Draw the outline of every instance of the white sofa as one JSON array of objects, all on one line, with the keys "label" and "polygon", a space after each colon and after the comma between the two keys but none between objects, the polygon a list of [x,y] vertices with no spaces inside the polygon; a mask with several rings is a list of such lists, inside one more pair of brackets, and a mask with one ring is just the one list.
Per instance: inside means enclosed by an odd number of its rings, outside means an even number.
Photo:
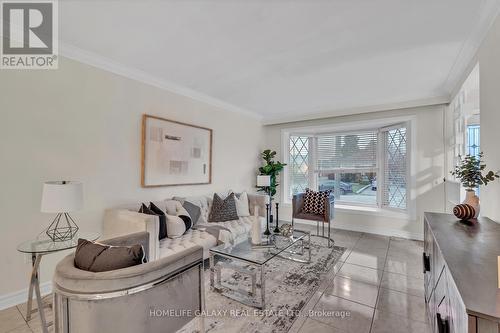
[{"label": "white sofa", "polygon": [[[213,195],[187,197],[183,199],[200,207],[201,213],[200,219],[194,227],[178,238],[167,238],[158,240],[159,228],[159,220],[157,216],[138,213],[141,203],[128,205],[106,210],[104,219],[103,238],[113,238],[147,230],[149,234],[149,261],[156,260],[170,256],[197,245],[203,247],[203,255],[205,259],[209,257],[209,249],[217,245],[218,241],[236,243],[240,242],[248,238],[252,222],[257,218],[264,227],[265,220],[267,196],[248,193],[250,216],[241,217],[237,220],[221,222],[207,222]],[[205,229],[205,224],[225,227],[220,231],[219,240]],[[153,203],[161,209],[166,211],[166,202],[173,199],[168,199]]]}]

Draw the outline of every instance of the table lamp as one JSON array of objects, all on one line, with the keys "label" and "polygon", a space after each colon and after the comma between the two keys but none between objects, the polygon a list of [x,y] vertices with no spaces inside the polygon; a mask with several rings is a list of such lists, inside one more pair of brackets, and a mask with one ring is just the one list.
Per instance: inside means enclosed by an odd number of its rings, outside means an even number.
[{"label": "table lamp", "polygon": [[257,178],[257,186],[260,187],[269,187],[271,184],[271,176],[267,175],[258,175]]},{"label": "table lamp", "polygon": [[52,241],[66,241],[71,239],[75,236],[79,229],[77,225],[68,213],[81,210],[83,206],[83,186],[81,182],[67,181],[50,181],[44,183],[41,204],[41,212],[48,213],[56,213],[57,215],[46,230],[46,233]]}]

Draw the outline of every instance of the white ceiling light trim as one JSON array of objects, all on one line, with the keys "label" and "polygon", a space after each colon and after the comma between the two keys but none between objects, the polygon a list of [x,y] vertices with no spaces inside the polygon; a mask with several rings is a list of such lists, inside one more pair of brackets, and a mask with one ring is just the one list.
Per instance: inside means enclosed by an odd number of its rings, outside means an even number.
[{"label": "white ceiling light trim", "polygon": [[110,59],[66,43],[59,42],[59,54],[65,57],[121,76],[163,89],[167,91],[187,97],[227,111],[234,112],[248,116],[258,120],[263,120],[262,116],[256,113],[207,95],[191,89],[154,76],[141,70],[124,65]]}]

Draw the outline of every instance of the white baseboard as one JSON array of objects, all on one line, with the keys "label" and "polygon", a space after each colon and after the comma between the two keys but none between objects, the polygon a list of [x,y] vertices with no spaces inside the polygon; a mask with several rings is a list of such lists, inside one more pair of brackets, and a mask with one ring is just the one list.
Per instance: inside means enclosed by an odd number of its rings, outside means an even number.
[{"label": "white baseboard", "polygon": [[[2,295],[0,295],[0,310],[1,310],[27,302],[28,294],[29,289],[27,288],[22,290]],[[48,281],[40,284],[40,290],[42,297],[51,293],[52,291],[52,281]],[[33,293],[34,298],[36,293]]]},{"label": "white baseboard", "polygon": [[419,233],[414,233],[398,229],[385,228],[375,227],[371,227],[356,225],[343,225],[338,223],[334,223],[334,228],[353,231],[362,232],[381,235],[385,236],[405,238],[407,239],[418,240],[423,241],[423,234]]},{"label": "white baseboard", "polygon": [[[380,235],[392,237],[398,237],[415,240],[423,240],[423,233],[414,233],[399,229],[386,228],[382,228],[378,226],[371,226],[351,224],[342,224],[335,221],[333,225],[332,223],[332,228],[340,229],[350,231],[362,232]],[[300,220],[296,219],[295,223],[311,225],[316,226],[315,222],[304,220]]]}]

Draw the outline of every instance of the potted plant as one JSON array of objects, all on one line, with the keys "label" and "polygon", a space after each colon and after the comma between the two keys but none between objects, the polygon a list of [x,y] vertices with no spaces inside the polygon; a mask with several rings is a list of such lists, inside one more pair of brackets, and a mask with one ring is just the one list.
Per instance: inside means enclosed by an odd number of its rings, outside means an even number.
[{"label": "potted plant", "polygon": [[[459,155],[459,163],[451,173],[453,175],[460,180],[461,185],[466,189],[466,197],[463,204],[470,205],[474,210],[472,218],[477,218],[480,210],[479,199],[475,193],[475,190],[482,185],[486,186],[489,183],[500,177],[498,174],[492,171],[485,172],[486,166],[483,160],[483,151],[476,156],[468,154],[463,157]],[[456,213],[454,208],[454,213],[459,217]]]},{"label": "potted plant", "polygon": [[[276,155],[276,151],[272,151],[269,149],[262,151],[261,156],[265,163],[264,165],[259,168],[260,175],[266,175],[270,176],[270,186],[262,187],[258,187],[258,191],[264,192],[270,195],[270,203],[271,204],[274,196],[277,192],[277,188],[279,184],[277,180],[280,173],[283,169],[287,165],[278,161],[273,161]],[[270,222],[274,221],[273,220],[272,213],[270,215]]]}]

